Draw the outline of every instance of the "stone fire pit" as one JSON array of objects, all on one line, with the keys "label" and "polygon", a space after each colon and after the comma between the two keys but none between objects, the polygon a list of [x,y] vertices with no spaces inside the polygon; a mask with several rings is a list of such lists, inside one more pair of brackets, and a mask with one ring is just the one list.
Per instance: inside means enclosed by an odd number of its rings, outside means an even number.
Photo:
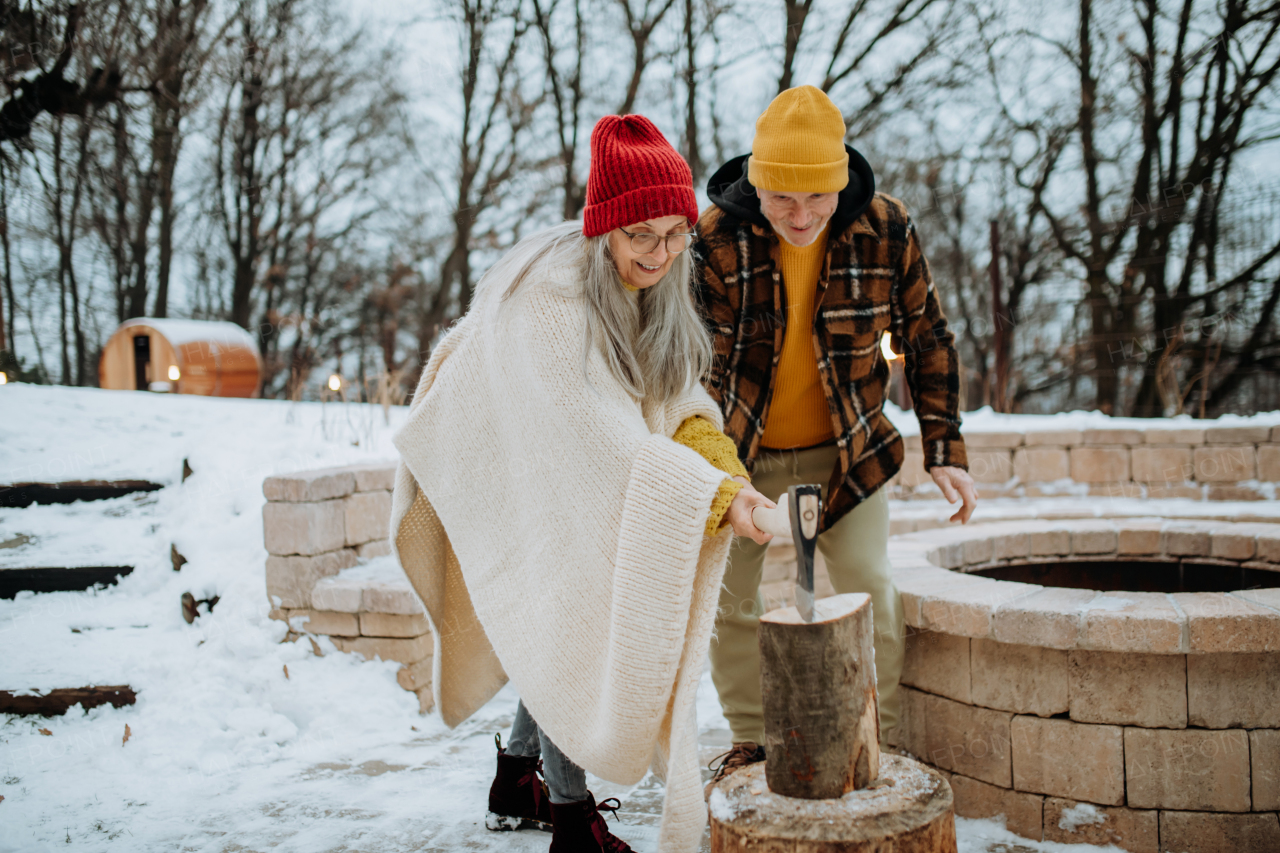
[{"label": "stone fire pit", "polygon": [[926,531],[895,537],[889,546],[909,628],[900,746],[950,776],[959,815],[1005,815],[1009,829],[1031,839],[1116,845],[1129,851],[1280,850],[1280,524],[1124,519],[1030,520]]}]

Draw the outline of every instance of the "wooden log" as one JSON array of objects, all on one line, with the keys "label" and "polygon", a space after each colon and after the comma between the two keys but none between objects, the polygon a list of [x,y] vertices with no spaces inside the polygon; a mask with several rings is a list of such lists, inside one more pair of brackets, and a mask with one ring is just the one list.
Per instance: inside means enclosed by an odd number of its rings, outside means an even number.
[{"label": "wooden log", "polygon": [[57,716],[65,714],[70,707],[79,704],[85,710],[104,704],[110,704],[117,708],[135,704],[136,700],[135,690],[126,685],[113,685],[76,688],[58,688],[45,693],[0,691],[0,713],[23,715]]},{"label": "wooden log", "polygon": [[828,799],[869,786],[877,777],[879,766],[879,725],[874,664],[872,608],[870,595],[860,593],[831,596],[816,603],[813,623],[805,622],[795,607],[781,608],[761,616],[758,634],[761,652],[761,677],[769,789],[785,796],[808,799]]},{"label": "wooden log", "polygon": [[80,566],[76,567],[47,567],[0,569],[0,599],[13,599],[20,591],[45,592],[70,591],[82,591],[98,585],[115,585],[121,577],[128,575],[134,570],[132,566]]},{"label": "wooden log", "polygon": [[137,492],[155,491],[164,487],[160,484],[139,480],[120,480],[116,481],[88,480],[83,481],[49,482],[22,482],[10,484],[0,484],[0,507],[25,508],[34,503],[45,505],[109,499]]},{"label": "wooden log", "polygon": [[870,787],[830,799],[809,800],[784,797],[768,790],[765,770],[760,763],[733,772],[714,787],[709,796],[711,853],[928,853],[957,853],[952,793],[949,784],[936,770],[906,757],[887,754],[881,757],[880,778]]}]

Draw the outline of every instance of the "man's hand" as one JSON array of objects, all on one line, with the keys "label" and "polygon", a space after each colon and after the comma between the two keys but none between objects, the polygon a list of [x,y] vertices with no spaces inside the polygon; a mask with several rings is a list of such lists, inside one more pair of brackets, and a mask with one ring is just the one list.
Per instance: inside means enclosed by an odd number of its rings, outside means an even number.
[{"label": "man's hand", "polygon": [[969,520],[976,506],[977,500],[976,488],[968,472],[960,468],[952,466],[937,466],[930,469],[930,474],[942,491],[949,503],[954,504],[959,500],[963,501],[962,507],[948,520],[952,522],[959,521],[963,524]]},{"label": "man's hand", "polygon": [[729,521],[736,535],[750,538],[758,544],[764,544],[770,541],[774,536],[758,529],[751,518],[751,512],[757,506],[772,508],[776,505],[753,487],[746,478],[739,476],[730,478],[745,485],[738,491],[727,513]]}]

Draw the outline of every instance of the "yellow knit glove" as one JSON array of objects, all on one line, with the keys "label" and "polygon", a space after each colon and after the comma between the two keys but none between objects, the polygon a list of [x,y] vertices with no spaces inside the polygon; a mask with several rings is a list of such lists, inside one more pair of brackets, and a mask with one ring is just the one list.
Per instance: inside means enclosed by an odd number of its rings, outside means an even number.
[{"label": "yellow knit glove", "polygon": [[[725,434],[715,428],[714,424],[699,416],[691,416],[683,421],[673,436],[674,440],[692,449],[714,466],[732,476],[740,476],[750,479],[744,466],[738,457],[736,446]],[[704,533],[708,536],[715,536],[727,522],[726,514],[734,498],[744,485],[731,479],[725,479],[714,498]]]}]

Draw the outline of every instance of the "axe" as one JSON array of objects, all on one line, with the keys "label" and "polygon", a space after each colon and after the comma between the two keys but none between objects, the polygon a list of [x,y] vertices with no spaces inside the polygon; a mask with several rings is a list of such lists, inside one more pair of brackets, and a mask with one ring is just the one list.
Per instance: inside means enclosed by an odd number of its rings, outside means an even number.
[{"label": "axe", "polygon": [[814,553],[822,504],[820,486],[814,484],[792,485],[778,500],[775,509],[757,506],[752,512],[752,521],[758,529],[776,536],[791,536],[795,546],[798,572],[795,593],[797,609],[806,622],[812,623],[814,619]]}]

